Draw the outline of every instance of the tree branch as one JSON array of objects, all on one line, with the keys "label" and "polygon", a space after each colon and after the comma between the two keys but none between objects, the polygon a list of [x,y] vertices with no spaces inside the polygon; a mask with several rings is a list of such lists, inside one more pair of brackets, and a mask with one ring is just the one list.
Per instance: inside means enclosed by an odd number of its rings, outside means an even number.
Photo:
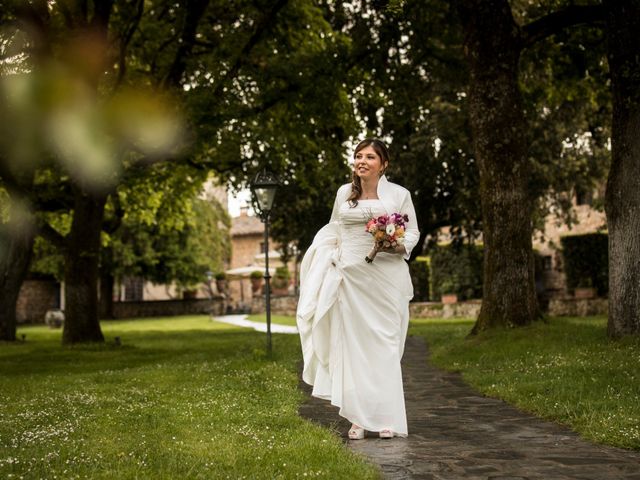
[{"label": "tree branch", "polygon": [[58,5],[66,26],[71,31],[75,26],[73,15],[67,4],[64,2],[59,2]]},{"label": "tree branch", "polygon": [[139,24],[144,11],[144,0],[138,0],[137,2],[136,13],[130,25],[121,40],[119,48],[118,74],[114,88],[118,88],[124,78],[126,71],[126,50]]},{"label": "tree branch", "polygon": [[107,39],[109,22],[112,11],[113,4],[114,0],[99,0],[95,1],[94,8],[94,15],[91,21],[91,25],[95,28],[103,35],[105,40]]},{"label": "tree branch", "polygon": [[241,51],[236,57],[234,64],[229,68],[224,76],[220,80],[214,89],[213,96],[215,98],[220,96],[224,87],[227,82],[235,77],[243,64],[247,59],[252,49],[258,42],[262,36],[274,22],[276,16],[281,9],[286,5],[288,0],[278,0],[257,24],[253,33],[243,47]]},{"label": "tree branch", "polygon": [[166,75],[161,82],[161,86],[179,86],[183,74],[186,69],[186,63],[193,50],[198,25],[209,3],[209,0],[187,0],[185,8],[185,18],[179,45],[172,63]]},{"label": "tree branch", "polygon": [[591,5],[585,6],[571,5],[564,9],[552,13],[538,19],[526,25],[521,28],[521,37],[523,42],[523,46],[527,47],[541,40],[560,32],[564,29],[573,26],[581,24],[595,24],[604,23],[605,19],[605,8],[601,5]]},{"label": "tree branch", "polygon": [[32,56],[39,60],[48,57],[51,53],[51,38],[49,25],[50,17],[47,6],[46,1],[40,0],[31,3],[25,2],[17,2],[18,6],[16,6],[13,12],[16,17],[18,22],[22,25],[22,29],[30,34],[33,45],[29,50],[33,51]]},{"label": "tree branch", "polygon": [[59,249],[64,251],[66,248],[66,237],[61,234],[56,230],[52,227],[43,219],[38,217],[37,222],[38,234],[42,236],[46,240],[50,242]]},{"label": "tree branch", "polygon": [[117,192],[110,196],[113,203],[114,209],[114,217],[109,219],[105,218],[103,221],[102,230],[103,231],[111,235],[115,233],[120,227],[125,213],[124,209],[121,203]]},{"label": "tree branch", "polygon": [[31,190],[34,192],[32,202],[34,210],[44,212],[49,212],[72,211],[74,202],[71,184],[66,181],[59,181],[51,185],[37,185]]}]

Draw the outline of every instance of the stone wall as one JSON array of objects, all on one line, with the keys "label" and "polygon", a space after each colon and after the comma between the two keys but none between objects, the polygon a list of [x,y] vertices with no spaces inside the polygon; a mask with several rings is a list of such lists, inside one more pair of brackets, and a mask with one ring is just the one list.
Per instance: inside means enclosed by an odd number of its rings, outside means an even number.
[{"label": "stone wall", "polygon": [[[461,302],[454,304],[446,304],[431,302],[414,302],[409,304],[411,318],[447,318],[460,317],[475,318],[480,310],[481,300],[471,300],[473,301]],[[271,313],[278,315],[295,316],[296,312],[298,298],[294,295],[289,295],[285,296],[271,296]],[[253,298],[251,309],[252,314],[265,313],[265,298],[263,296]]]},{"label": "stone wall", "polygon": [[[294,295],[277,296],[271,295],[271,313],[278,315],[295,316],[297,307],[298,297]],[[251,309],[251,314],[258,314],[266,312],[265,301],[265,295],[254,296],[252,300]]]},{"label": "stone wall", "polygon": [[[410,303],[410,318],[450,318],[454,317],[477,318],[481,305],[481,300],[472,300],[465,302],[461,302],[454,304],[445,304],[429,302],[420,302]],[[572,297],[550,298],[548,313],[546,313],[551,316],[586,316],[601,315],[606,316],[608,313],[608,300],[604,298],[586,299],[576,299]]]},{"label": "stone wall", "polygon": [[410,312],[410,318],[452,318],[457,317],[472,318],[476,318],[480,310],[481,304],[481,300],[469,300],[471,301],[460,302],[453,304],[444,304],[436,302],[412,302],[409,304]]},{"label": "stone wall", "polygon": [[146,301],[118,302],[114,302],[113,309],[114,317],[119,319],[124,318],[129,318],[171,316],[198,314],[206,314],[223,315],[225,310],[225,303],[222,297],[212,299],[172,300]]},{"label": "stone wall", "polygon": [[[471,300],[452,304],[445,304],[434,302],[413,302],[409,304],[411,318],[477,318],[481,307],[481,300]],[[589,299],[577,299],[570,297],[566,298],[551,299],[548,312],[549,316],[578,316],[607,315],[608,311],[608,300],[603,298]],[[293,295],[286,296],[271,296],[271,310],[273,314],[295,316],[297,305],[297,297]],[[265,313],[265,303],[264,296],[252,298],[251,313]]]},{"label": "stone wall", "polygon": [[584,299],[578,299],[570,297],[560,298],[551,299],[549,305],[549,310],[548,314],[552,316],[577,316],[608,315],[608,299],[604,298]]},{"label": "stone wall", "polygon": [[44,319],[46,311],[55,308],[59,308],[60,288],[59,284],[53,280],[37,279],[24,281],[21,287],[16,306],[16,311],[17,321],[19,324],[30,323],[44,323]]}]

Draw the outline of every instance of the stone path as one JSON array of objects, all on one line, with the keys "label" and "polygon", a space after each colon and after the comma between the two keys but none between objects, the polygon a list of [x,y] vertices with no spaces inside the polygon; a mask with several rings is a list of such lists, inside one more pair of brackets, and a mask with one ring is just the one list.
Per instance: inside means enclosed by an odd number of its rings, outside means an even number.
[{"label": "stone path", "polygon": [[[406,405],[410,437],[382,440],[372,435],[360,441],[350,441],[345,437],[350,424],[337,416],[337,410],[324,401],[312,397],[299,409],[302,416],[334,429],[352,449],[366,456],[379,465],[386,479],[412,479],[455,480],[461,479],[526,480],[640,480],[640,453],[596,445],[583,440],[569,429],[522,412],[502,401],[482,396],[462,381],[460,374],[445,372],[427,363],[427,349],[421,337],[408,337],[403,364]],[[301,382],[301,386],[309,396],[310,388]]]},{"label": "stone path", "polygon": [[[246,314],[240,315],[212,316],[212,320],[219,322],[230,324],[243,327],[252,328],[257,331],[266,332],[267,328],[266,323],[252,321],[248,320]],[[293,326],[277,324],[271,323],[271,329],[272,333],[298,334],[297,327]]]}]

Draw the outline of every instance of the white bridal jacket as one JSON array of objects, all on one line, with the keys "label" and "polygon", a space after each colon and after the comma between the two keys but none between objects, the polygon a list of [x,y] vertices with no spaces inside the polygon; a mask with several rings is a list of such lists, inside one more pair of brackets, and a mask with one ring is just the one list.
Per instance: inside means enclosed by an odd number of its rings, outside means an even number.
[{"label": "white bridal jacket", "polygon": [[[355,208],[346,202],[351,193],[351,184],[342,185],[337,193],[330,222],[317,233],[301,264],[301,280],[297,319],[304,360],[303,380],[313,386],[313,396],[329,400],[340,409],[338,414],[369,431],[392,430],[396,436],[407,436],[407,427],[400,362],[403,353],[409,318],[408,302],[413,296],[413,288],[406,260],[419,239],[416,216],[409,191],[382,176],[377,186],[378,200],[360,200]],[[405,255],[380,252],[370,264],[364,260],[373,245],[373,238],[364,228],[370,217],[401,212],[408,215],[405,234]]]}]

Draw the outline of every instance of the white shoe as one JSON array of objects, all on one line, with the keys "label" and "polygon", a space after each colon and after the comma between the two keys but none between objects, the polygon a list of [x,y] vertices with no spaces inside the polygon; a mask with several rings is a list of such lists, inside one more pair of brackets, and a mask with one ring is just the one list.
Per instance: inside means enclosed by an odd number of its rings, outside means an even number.
[{"label": "white shoe", "polygon": [[385,439],[393,438],[394,434],[393,433],[390,429],[382,429],[384,430],[380,430],[379,435],[380,438]]},{"label": "white shoe", "polygon": [[348,438],[351,440],[359,440],[364,439],[365,433],[365,429],[354,424],[348,432]]}]

